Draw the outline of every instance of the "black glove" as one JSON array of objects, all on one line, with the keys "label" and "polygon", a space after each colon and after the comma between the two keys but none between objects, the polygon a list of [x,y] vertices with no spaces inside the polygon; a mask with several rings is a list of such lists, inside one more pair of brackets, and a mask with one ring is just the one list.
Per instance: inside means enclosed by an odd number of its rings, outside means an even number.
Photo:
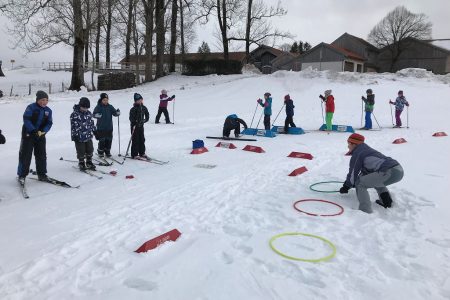
[{"label": "black glove", "polygon": [[320,97],[324,102],[325,98],[325,97],[321,95],[319,95],[319,99]]},{"label": "black glove", "polygon": [[116,112],[116,116],[120,116],[120,112],[121,113],[119,108],[118,110],[117,108]]},{"label": "black glove", "polygon": [[340,191],[339,189],[340,194],[347,194],[350,188],[348,186],[344,185],[340,188]]},{"label": "black glove", "polygon": [[363,95],[361,98],[362,100],[366,100],[366,99]]},{"label": "black glove", "polygon": [[174,99],[175,97],[175,95],[172,95],[171,98]]},{"label": "black glove", "polygon": [[5,144],[6,141],[5,136],[1,133],[1,129],[0,132],[0,144]]}]

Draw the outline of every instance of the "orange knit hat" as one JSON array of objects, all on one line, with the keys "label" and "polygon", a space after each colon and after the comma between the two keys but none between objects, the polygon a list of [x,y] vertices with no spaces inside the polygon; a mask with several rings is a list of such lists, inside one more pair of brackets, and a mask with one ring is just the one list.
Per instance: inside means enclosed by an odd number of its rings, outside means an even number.
[{"label": "orange knit hat", "polygon": [[361,135],[356,133],[354,133],[349,136],[348,141],[350,143],[358,145],[364,143],[365,137]]}]

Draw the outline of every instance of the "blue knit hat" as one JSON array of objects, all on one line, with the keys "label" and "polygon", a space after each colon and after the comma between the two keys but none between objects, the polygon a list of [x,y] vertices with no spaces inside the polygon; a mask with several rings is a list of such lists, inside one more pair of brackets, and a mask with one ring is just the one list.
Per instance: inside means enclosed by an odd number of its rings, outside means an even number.
[{"label": "blue knit hat", "polygon": [[134,101],[138,101],[139,100],[144,98],[138,93],[135,93],[134,96]]}]

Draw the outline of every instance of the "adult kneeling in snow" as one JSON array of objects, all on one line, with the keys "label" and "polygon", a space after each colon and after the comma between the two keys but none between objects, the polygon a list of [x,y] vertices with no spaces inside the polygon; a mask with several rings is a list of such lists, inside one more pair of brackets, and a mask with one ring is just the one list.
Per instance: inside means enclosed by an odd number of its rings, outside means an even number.
[{"label": "adult kneeling in snow", "polygon": [[348,139],[348,144],[349,152],[352,156],[350,161],[349,172],[343,186],[340,190],[340,194],[346,194],[350,188],[355,187],[358,200],[360,204],[359,209],[367,213],[372,213],[371,203],[369,194],[367,188],[375,188],[380,198],[376,202],[386,208],[392,207],[392,199],[386,186],[398,182],[403,178],[404,172],[402,167],[397,161],[378,152],[364,143],[365,137],[354,132]]},{"label": "adult kneeling in snow", "polygon": [[239,137],[240,131],[240,124],[244,125],[244,130],[248,128],[246,123],[235,114],[233,114],[226,117],[223,127],[223,137],[229,138],[230,133],[233,129],[234,130],[235,138]]}]

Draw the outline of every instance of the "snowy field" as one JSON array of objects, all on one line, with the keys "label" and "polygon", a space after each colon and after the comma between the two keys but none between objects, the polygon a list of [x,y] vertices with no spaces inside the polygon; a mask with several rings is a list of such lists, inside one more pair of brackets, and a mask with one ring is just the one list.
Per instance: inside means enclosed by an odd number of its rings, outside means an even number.
[{"label": "snowy field", "polygon": [[[130,135],[128,117],[134,91],[141,93],[152,119],[145,127],[147,155],[171,162],[163,166],[137,161],[127,161],[102,170],[117,170],[118,174],[98,180],[76,170],[58,158],[76,159],[75,150],[70,138],[69,115],[80,97],[87,96],[94,105],[100,92],[69,92],[50,95],[49,106],[53,109],[54,125],[47,137],[48,175],[82,187],[78,189],[66,189],[27,179],[29,199],[23,199],[15,178],[23,110],[34,100],[32,96],[0,99],[1,128],[8,142],[0,147],[1,158],[0,181],[0,299],[212,299],[450,299],[450,232],[449,137],[432,137],[433,133],[440,131],[450,132],[450,76],[436,76],[421,70],[410,69],[394,74],[361,74],[306,71],[300,72],[278,72],[268,76],[251,73],[229,76],[188,77],[172,75],[134,89],[109,92],[111,104],[122,111],[120,122],[121,150],[123,155]],[[348,170],[347,133],[327,133],[316,131],[323,122],[318,95],[332,88],[336,106],[334,123],[361,127],[361,97],[371,87],[376,95],[375,115],[383,130],[362,132],[368,145],[399,161],[405,170],[404,180],[390,187],[395,206],[388,210],[374,204],[374,213],[369,215],[359,211],[354,189],[347,195],[316,193],[308,187],[319,181],[344,180]],[[289,92],[295,103],[294,122],[308,132],[303,135],[280,135],[274,138],[257,137],[257,142],[232,141],[238,148],[233,150],[214,147],[219,141],[205,139],[206,135],[220,136],[225,117],[234,112],[250,124],[257,101],[267,90],[273,94],[273,120],[282,106],[283,96]],[[336,245],[336,256],[327,262],[311,263],[285,259],[271,250],[268,243],[272,236],[286,232],[299,232],[322,236]],[[326,244],[306,236],[277,239],[276,247],[292,256],[315,259],[331,252]],[[316,198],[335,202],[344,208],[344,214],[333,217],[314,217],[293,210],[293,202],[307,198]],[[409,129],[392,129],[389,99],[393,100],[401,88],[409,102]],[[174,125],[153,124],[161,88],[176,96]],[[133,252],[144,242],[174,228],[183,233],[176,242],[167,242],[155,250],[142,254]],[[337,209],[327,204],[306,204],[301,208],[321,214],[334,213]],[[190,155],[194,139],[203,139],[209,152],[199,155]],[[292,151],[312,153],[314,160],[307,160],[286,157]],[[240,150],[248,144],[262,147],[267,152],[262,154]],[[114,120],[113,154],[118,154],[117,119]],[[304,165],[309,171],[296,177],[286,176],[293,170]],[[396,138],[406,138],[407,144],[391,144]],[[197,168],[197,164],[217,165],[211,169]],[[38,72],[35,80],[46,78],[45,72]],[[285,115],[284,110],[276,123],[282,125]],[[262,111],[258,108],[254,125]],[[407,116],[405,111],[402,117],[405,126]],[[125,175],[133,175],[135,179],[125,179]]]}]

